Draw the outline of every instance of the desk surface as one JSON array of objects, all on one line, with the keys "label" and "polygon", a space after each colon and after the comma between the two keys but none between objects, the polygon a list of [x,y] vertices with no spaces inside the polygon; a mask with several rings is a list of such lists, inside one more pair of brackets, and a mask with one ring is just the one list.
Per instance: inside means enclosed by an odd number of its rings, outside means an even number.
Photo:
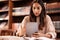
[{"label": "desk surface", "polygon": [[36,40],[37,39],[42,40],[40,39],[45,40],[54,40],[56,39],[51,39],[44,37],[34,38],[36,37],[23,37],[11,36],[0,36],[0,40]]}]

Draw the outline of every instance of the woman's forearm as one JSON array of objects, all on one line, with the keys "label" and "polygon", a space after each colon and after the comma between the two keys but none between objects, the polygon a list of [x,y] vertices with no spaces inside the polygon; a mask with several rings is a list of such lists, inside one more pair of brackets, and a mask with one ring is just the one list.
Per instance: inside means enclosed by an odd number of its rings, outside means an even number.
[{"label": "woman's forearm", "polygon": [[52,38],[52,35],[50,34],[39,33],[39,37],[43,37]]}]

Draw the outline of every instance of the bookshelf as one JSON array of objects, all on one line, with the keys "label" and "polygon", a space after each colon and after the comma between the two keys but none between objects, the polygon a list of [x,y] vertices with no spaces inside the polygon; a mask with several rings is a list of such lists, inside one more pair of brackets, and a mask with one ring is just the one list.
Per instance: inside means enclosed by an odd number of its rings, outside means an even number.
[{"label": "bookshelf", "polygon": [[[9,18],[8,13],[8,0],[0,0],[0,6],[1,4],[0,9],[0,26],[3,30],[7,25],[8,27],[8,22]],[[3,24],[3,25],[2,26],[2,24]]]}]

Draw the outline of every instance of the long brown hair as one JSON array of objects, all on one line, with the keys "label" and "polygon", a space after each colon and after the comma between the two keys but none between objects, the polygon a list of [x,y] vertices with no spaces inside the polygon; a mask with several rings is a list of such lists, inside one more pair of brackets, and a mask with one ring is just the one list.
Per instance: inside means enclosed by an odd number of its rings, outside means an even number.
[{"label": "long brown hair", "polygon": [[30,13],[30,21],[32,22],[36,22],[36,17],[33,12],[32,9],[34,3],[39,3],[41,5],[42,9],[42,10],[39,16],[40,17],[40,21],[39,28],[37,29],[42,29],[43,28],[45,24],[45,20],[46,14],[45,8],[42,0],[37,0],[33,2],[31,6]]}]

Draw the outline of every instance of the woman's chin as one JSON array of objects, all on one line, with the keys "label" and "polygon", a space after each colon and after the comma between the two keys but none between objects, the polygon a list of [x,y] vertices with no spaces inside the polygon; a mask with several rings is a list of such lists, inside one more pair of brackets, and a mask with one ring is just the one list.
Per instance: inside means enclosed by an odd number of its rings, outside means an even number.
[{"label": "woman's chin", "polygon": [[40,15],[35,15],[37,17]]}]

